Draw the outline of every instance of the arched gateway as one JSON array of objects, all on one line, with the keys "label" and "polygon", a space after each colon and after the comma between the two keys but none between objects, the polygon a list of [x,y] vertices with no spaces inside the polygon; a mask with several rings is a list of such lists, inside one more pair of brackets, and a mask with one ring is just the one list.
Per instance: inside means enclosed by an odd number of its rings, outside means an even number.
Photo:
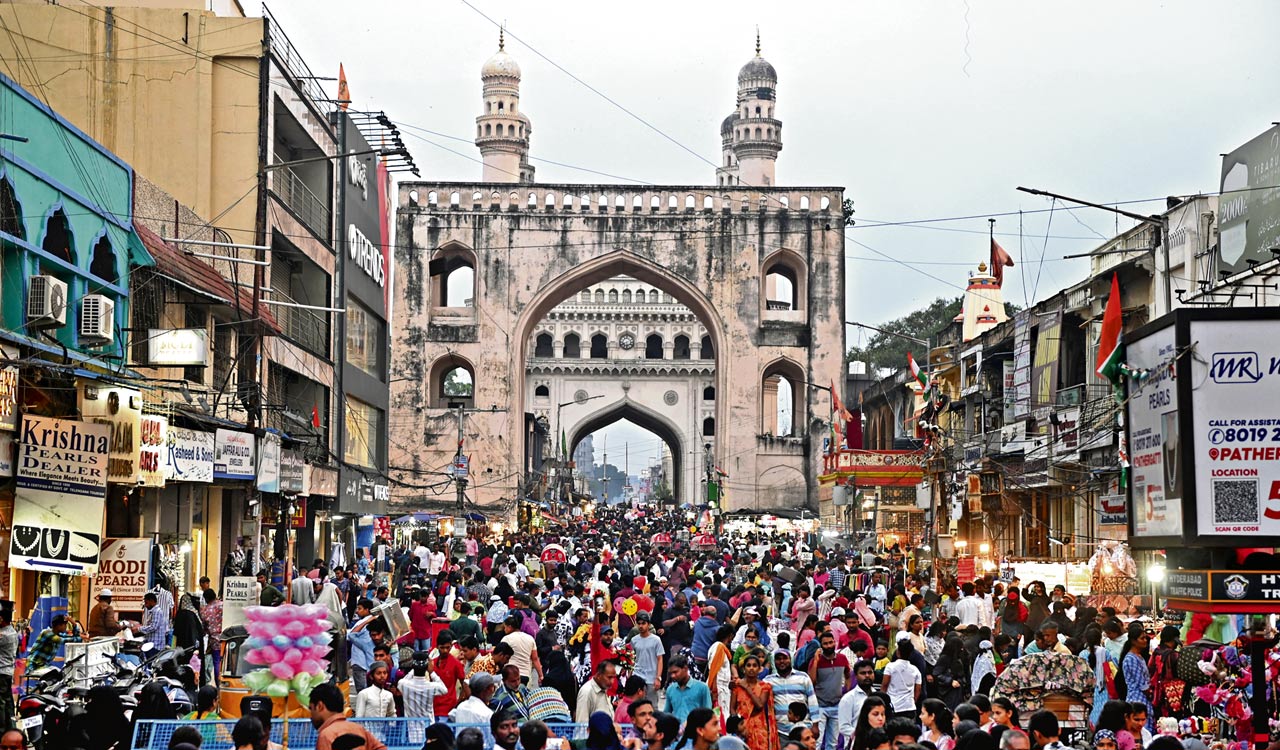
[{"label": "arched gateway", "polygon": [[[840,187],[773,187],[777,137],[762,146],[729,129],[733,168],[717,170],[718,186],[630,186],[591,184],[531,184],[533,169],[527,165],[528,118],[515,112],[521,72],[503,51],[483,67],[487,111],[477,122],[489,183],[401,183],[398,195],[390,431],[393,503],[449,502],[430,492],[457,451],[460,412],[465,452],[470,458],[467,499],[499,513],[530,497],[544,501],[547,460],[560,450],[559,419],[579,436],[622,415],[637,416],[681,454],[682,500],[699,504],[705,491],[700,481],[710,443],[710,464],[724,472],[723,508],[819,508],[818,483],[823,439],[830,435],[830,386],[844,381],[844,225]],[[613,383],[594,361],[631,346],[692,382],[676,399],[697,399],[696,420],[685,424],[623,387],[628,374],[620,368]],[[553,309],[574,298],[583,302],[630,305],[630,316],[646,314],[641,306],[673,300],[691,311],[698,325],[624,340],[621,319],[553,330],[541,326]],[[745,120],[772,121],[775,74],[758,56],[739,73],[739,108]],[[529,379],[542,367],[593,368],[602,398],[578,404],[575,392]],[[463,368],[471,388],[464,397],[439,379]],[[516,126],[516,138],[483,135],[485,124]],[[636,289],[600,286],[617,276],[636,281]],[[767,87],[770,101],[761,115],[755,101]],[[431,201],[431,196],[459,196],[458,201]]]}]

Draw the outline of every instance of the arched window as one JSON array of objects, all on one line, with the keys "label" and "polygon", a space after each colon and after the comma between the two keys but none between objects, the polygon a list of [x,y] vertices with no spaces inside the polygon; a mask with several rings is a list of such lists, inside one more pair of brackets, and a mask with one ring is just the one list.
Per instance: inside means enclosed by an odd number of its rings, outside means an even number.
[{"label": "arched window", "polygon": [[598,333],[591,336],[590,355],[590,359],[608,359],[608,345],[606,335],[602,333]]},{"label": "arched window", "polygon": [[645,290],[641,289],[636,291],[635,296],[635,303],[642,304],[646,303],[646,294]]},{"label": "arched window", "polygon": [[700,359],[706,360],[715,359],[715,353],[713,344],[709,335],[705,335],[701,337],[700,350]]},{"label": "arched window", "polygon": [[46,223],[45,234],[41,248],[50,254],[60,258],[73,265],[75,261],[73,253],[73,240],[68,221],[63,209],[59,208],[50,215]]},{"label": "arched window", "polygon": [[451,208],[458,208],[460,205],[460,196],[459,192],[455,191],[450,194],[450,204]]},{"label": "arched window", "polygon": [[474,404],[475,388],[475,380],[474,369],[468,361],[456,355],[446,355],[435,361],[430,368],[429,377],[433,406],[442,408],[469,407]]},{"label": "arched window", "polygon": [[664,359],[663,340],[660,334],[654,333],[646,337],[645,356],[646,359]]},{"label": "arched window", "polygon": [[589,304],[591,301],[591,290],[583,290],[579,296],[579,301],[584,304]]},{"label": "arched window", "polygon": [[755,108],[755,113],[758,118],[761,114],[761,107],[757,105]]},{"label": "arched window", "polygon": [[492,113],[492,102],[487,100],[486,105],[486,113]]},{"label": "arched window", "polygon": [[632,301],[632,292],[628,289],[624,289],[622,292],[622,303],[626,304],[630,304]]},{"label": "arched window", "polygon": [[551,334],[546,332],[536,335],[534,356],[542,358],[550,358],[554,356],[553,338]]},{"label": "arched window", "polygon": [[690,194],[686,196],[685,202],[685,206],[686,210],[691,210],[695,208],[695,200],[694,195]]},{"label": "arched window", "polygon": [[650,207],[651,211],[655,211],[660,209],[661,202],[659,196],[653,195],[650,200]]},{"label": "arched window", "polygon": [[691,358],[690,347],[690,340],[688,336],[682,334],[676,336],[673,341],[673,359],[678,360],[687,360]]},{"label": "arched window", "polygon": [[716,391],[714,386],[707,386],[703,388],[702,397],[704,401],[714,401],[715,397]]},{"label": "arched window", "polygon": [[492,135],[492,126],[489,122],[484,125],[484,135],[488,136]]},{"label": "arched window", "polygon": [[504,110],[504,102],[499,100],[498,105],[498,111],[501,112]]},{"label": "arched window", "polygon": [[801,309],[800,302],[803,298],[802,290],[803,278],[798,270],[796,260],[789,256],[784,255],[766,262],[764,269],[764,294],[767,311],[785,311]]},{"label": "arched window", "polygon": [[429,270],[431,281],[431,293],[435,306],[456,308],[472,306],[475,295],[475,255],[470,249],[458,243],[450,243],[436,250],[429,264]]},{"label": "arched window", "polygon": [[668,195],[668,209],[673,211],[677,209],[678,205],[678,197],[674,194]]},{"label": "arched window", "polygon": [[755,138],[758,140],[762,138],[762,131],[760,127],[756,127],[754,132]]},{"label": "arched window", "polygon": [[596,289],[594,297],[594,302],[597,304],[605,304],[605,292],[600,289]]},{"label": "arched window", "polygon": [[114,251],[108,238],[104,234],[93,247],[90,269],[90,273],[99,278],[114,284],[118,282],[118,271],[116,265],[116,259]]},{"label": "arched window", "polygon": [[618,303],[618,291],[615,289],[610,289],[608,293],[608,301],[610,304],[614,304]]},{"label": "arched window", "polygon": [[765,369],[761,383],[761,396],[762,432],[779,437],[795,436],[801,434],[803,422],[803,381],[803,370],[794,362],[783,359],[775,362]]},{"label": "arched window", "polygon": [[0,231],[21,239],[25,239],[25,231],[22,219],[22,209],[11,184],[8,179],[0,178]]},{"label": "arched window", "polygon": [[550,398],[550,390],[546,384],[536,386],[534,394],[536,398]]},{"label": "arched window", "polygon": [[712,196],[708,195],[704,196],[703,203],[703,209],[707,211],[713,210],[714,206],[714,202]]},{"label": "arched window", "polygon": [[802,195],[800,199],[800,210],[805,211],[810,210],[810,198],[806,195]]},{"label": "arched window", "polygon": [[703,420],[702,427],[702,435],[705,437],[711,437],[715,435],[715,419],[712,417],[708,417]]},{"label": "arched window", "polygon": [[575,333],[570,332],[564,337],[562,357],[567,358],[576,359],[581,357],[580,337]]}]

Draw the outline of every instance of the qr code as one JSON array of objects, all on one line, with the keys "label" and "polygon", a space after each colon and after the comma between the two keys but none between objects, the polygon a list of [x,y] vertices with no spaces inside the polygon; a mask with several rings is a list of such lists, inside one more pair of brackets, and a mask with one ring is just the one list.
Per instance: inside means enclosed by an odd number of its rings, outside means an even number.
[{"label": "qr code", "polygon": [[1219,524],[1228,523],[1259,523],[1259,500],[1257,480],[1218,480],[1213,482],[1214,508],[1214,522]]}]

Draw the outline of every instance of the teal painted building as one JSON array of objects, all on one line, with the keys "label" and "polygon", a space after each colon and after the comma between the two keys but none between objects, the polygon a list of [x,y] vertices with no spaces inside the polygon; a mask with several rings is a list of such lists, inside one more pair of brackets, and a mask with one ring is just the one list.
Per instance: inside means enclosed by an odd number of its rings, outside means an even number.
[{"label": "teal painted building", "polygon": [[[75,362],[95,361],[116,370],[126,362],[130,267],[155,265],[133,228],[133,169],[8,78],[0,74],[0,340],[51,354],[64,354]],[[32,276],[50,275],[66,284],[66,324],[39,329],[28,321],[27,305]],[[101,295],[112,303],[113,335],[109,341],[81,334],[85,295]]]}]

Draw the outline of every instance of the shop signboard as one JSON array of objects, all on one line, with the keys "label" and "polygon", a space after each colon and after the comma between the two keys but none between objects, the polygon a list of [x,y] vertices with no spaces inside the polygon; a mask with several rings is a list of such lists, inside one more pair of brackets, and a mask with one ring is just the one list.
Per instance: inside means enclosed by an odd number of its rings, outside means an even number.
[{"label": "shop signboard", "polygon": [[110,425],[110,453],[107,482],[136,485],[140,477],[140,443],[142,395],[138,390],[99,383],[95,381],[81,380],[78,385],[78,404],[81,417],[87,421]]},{"label": "shop signboard", "polygon": [[143,486],[160,487],[165,486],[164,462],[167,444],[168,418],[160,415],[143,414],[140,421],[140,433],[139,484]]},{"label": "shop signboard", "polygon": [[166,449],[162,465],[162,470],[166,481],[177,481],[211,483],[214,477],[215,434],[176,427],[168,426],[166,438]]},{"label": "shop signboard", "polygon": [[276,493],[280,492],[280,476],[281,440],[278,434],[267,432],[259,442],[259,455],[256,486],[261,492]]},{"label": "shop signboard", "polygon": [[288,494],[302,494],[304,487],[304,459],[301,452],[292,450],[282,450],[280,460],[280,492]]},{"label": "shop signboard", "polygon": [[113,425],[24,415],[21,427],[13,522],[9,553],[10,566],[46,572],[86,576],[95,575],[98,566]]},{"label": "shop signboard", "polygon": [[1280,537],[1280,402],[1274,396],[1280,392],[1280,320],[1207,321],[1190,321],[1190,341],[1196,341],[1199,357],[1191,358],[1191,390],[1193,450],[1190,456],[1165,453],[1178,468],[1185,464],[1195,467],[1196,524],[1200,537],[1218,537],[1236,543],[1239,536]]},{"label": "shop signboard", "polygon": [[1063,312],[1060,307],[1047,313],[1041,318],[1037,334],[1031,378],[1030,411],[1039,420],[1046,418],[1051,410],[1057,390]]},{"label": "shop signboard", "polygon": [[119,611],[140,613],[143,608],[143,598],[147,590],[150,577],[151,553],[152,541],[148,538],[109,538],[103,543],[99,567],[91,588],[95,593],[104,588],[111,589],[113,596],[113,605]]},{"label": "shop signboard", "polygon": [[1166,573],[1165,593],[1171,604],[1179,609],[1200,612],[1235,613],[1274,613],[1280,598],[1280,571],[1188,570],[1171,570]]},{"label": "shop signboard", "polygon": [[244,625],[246,621],[244,610],[248,607],[257,605],[259,600],[256,578],[247,576],[231,576],[223,579],[223,629]]},{"label": "shop signboard", "polygon": [[1125,362],[1140,375],[1128,378],[1127,421],[1133,480],[1130,484],[1131,543],[1136,547],[1161,549],[1180,544],[1195,547],[1236,547],[1246,538],[1252,547],[1280,546],[1280,403],[1272,395],[1280,391],[1280,308],[1242,308],[1188,309],[1184,307],[1133,333]]},{"label": "shop signboard", "polygon": [[207,330],[200,328],[191,329],[150,329],[148,340],[148,364],[159,366],[203,366],[207,364],[209,348]]},{"label": "shop signboard", "polygon": [[337,470],[333,468],[306,464],[304,471],[304,486],[302,494],[310,496],[337,497],[338,475]]},{"label": "shop signboard", "polygon": [[14,476],[14,444],[13,433],[4,431],[0,431],[0,479]]},{"label": "shop signboard", "polygon": [[1133,537],[1177,536],[1182,533],[1181,478],[1178,420],[1177,385],[1169,367],[1160,365],[1171,360],[1175,350],[1175,329],[1171,325],[1128,344],[1125,354],[1126,363],[1132,368],[1151,369],[1153,376],[1143,381],[1131,380],[1129,386],[1127,429],[1130,454],[1131,513]]},{"label": "shop signboard", "polygon": [[1014,349],[1014,398],[1013,413],[1014,419],[1023,419],[1031,415],[1031,372],[1032,368],[1031,351],[1031,311],[1023,310],[1015,314],[1014,321],[1015,344]]},{"label": "shop signboard", "polygon": [[1273,127],[1231,152],[1223,155],[1221,171],[1219,207],[1219,271],[1236,272],[1247,270],[1248,265],[1271,260],[1270,249],[1280,245],[1280,136],[1280,124]]},{"label": "shop signboard", "polygon": [[[17,400],[19,373],[17,366],[2,366],[0,370],[0,431],[13,431],[17,429],[18,423]],[[6,346],[0,346],[0,360],[7,361],[19,359],[19,350]]]},{"label": "shop signboard", "polygon": [[213,474],[215,479],[252,480],[255,476],[255,438],[253,434],[220,428],[216,430]]}]

